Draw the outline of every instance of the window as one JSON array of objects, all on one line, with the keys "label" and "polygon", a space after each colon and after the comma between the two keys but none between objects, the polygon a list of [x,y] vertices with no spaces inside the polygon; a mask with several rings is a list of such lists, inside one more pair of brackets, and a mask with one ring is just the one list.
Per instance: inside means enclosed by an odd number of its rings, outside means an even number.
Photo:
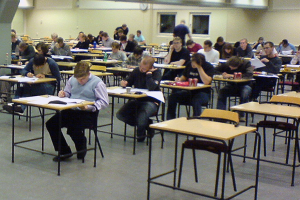
[{"label": "window", "polygon": [[191,13],[192,27],[192,34],[198,34],[209,35],[209,28],[210,14],[196,13],[192,14]]},{"label": "window", "polygon": [[173,31],[175,27],[175,22],[176,14],[172,13],[168,13],[170,14],[159,14],[159,33],[173,33]]}]

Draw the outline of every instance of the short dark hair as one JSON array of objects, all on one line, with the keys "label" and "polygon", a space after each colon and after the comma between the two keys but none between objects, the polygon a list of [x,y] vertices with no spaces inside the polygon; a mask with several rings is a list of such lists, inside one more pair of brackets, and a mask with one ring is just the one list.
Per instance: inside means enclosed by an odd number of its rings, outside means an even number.
[{"label": "short dark hair", "polygon": [[120,44],[117,42],[113,42],[112,44],[112,48],[119,49],[120,49]]},{"label": "short dark hair", "polygon": [[137,33],[141,34],[141,30],[137,30]]},{"label": "short dark hair", "polygon": [[24,42],[22,42],[18,45],[20,46],[18,47],[23,49],[24,47],[24,49],[28,47],[28,44]]},{"label": "short dark hair", "polygon": [[216,42],[219,43],[220,42],[224,42],[224,38],[220,36],[221,37],[218,37]]},{"label": "short dark hair", "polygon": [[116,32],[120,33],[124,33],[123,29],[118,29],[118,31]]},{"label": "short dark hair", "polygon": [[90,64],[87,62],[81,61],[77,63],[74,70],[74,77],[76,78],[80,78],[88,75],[90,71]]},{"label": "short dark hair", "polygon": [[187,46],[191,45],[196,42],[193,41],[193,40],[189,39],[186,43]]},{"label": "short dark hair", "polygon": [[208,45],[210,48],[212,46],[212,42],[209,40],[205,40],[204,43],[204,45]]},{"label": "short dark hair", "polygon": [[16,34],[16,31],[13,29],[11,29],[11,33],[12,32]]},{"label": "short dark hair", "polygon": [[270,47],[274,47],[274,43],[269,41],[268,41],[264,43],[264,45],[269,44]]},{"label": "short dark hair", "polygon": [[40,47],[44,55],[45,55],[49,52],[49,48],[48,45],[43,42],[39,42],[36,46],[36,49]]},{"label": "short dark hair", "polygon": [[127,36],[125,35],[121,35],[123,36],[120,36],[119,40],[122,41],[127,41]]},{"label": "short dark hair", "polygon": [[288,44],[288,40],[287,39],[283,39],[282,42],[284,44]]},{"label": "short dark hair", "polygon": [[236,67],[240,67],[238,66],[242,65],[243,61],[240,57],[234,56],[233,56],[227,60],[228,67],[229,66]]},{"label": "short dark hair", "polygon": [[203,54],[199,53],[195,53],[194,55],[193,53],[191,60],[192,62],[196,62],[198,65],[202,66],[206,61],[205,56]]},{"label": "short dark hair", "polygon": [[101,31],[100,30],[99,35],[103,33],[103,31]]},{"label": "short dark hair", "polygon": [[37,54],[34,56],[33,63],[34,65],[39,66],[44,65],[46,61],[46,59],[44,55],[42,54]]},{"label": "short dark hair", "polygon": [[140,47],[138,46],[134,48],[133,53],[134,54],[138,55],[142,55],[143,53],[143,49]]},{"label": "short dark hair", "polygon": [[102,37],[109,37],[107,32],[103,32],[102,35]]},{"label": "short dark hair", "polygon": [[63,43],[64,41],[62,37],[60,37],[57,39],[57,43]]},{"label": "short dark hair", "polygon": [[127,27],[127,25],[126,24],[122,24],[122,27]]}]

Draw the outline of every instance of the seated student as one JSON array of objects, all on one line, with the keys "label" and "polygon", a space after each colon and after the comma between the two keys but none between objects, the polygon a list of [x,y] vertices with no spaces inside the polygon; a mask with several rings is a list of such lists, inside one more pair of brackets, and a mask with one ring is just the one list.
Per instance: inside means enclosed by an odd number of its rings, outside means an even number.
[{"label": "seated student", "polygon": [[[17,37],[15,33],[11,33],[11,47],[12,59],[16,59],[17,57],[18,55],[19,57],[19,45],[21,42],[21,41],[17,39]],[[16,54],[13,54],[14,53]]]},{"label": "seated student", "polygon": [[79,37],[79,42],[76,44],[77,45],[72,48],[75,49],[88,49],[89,47],[89,42],[85,40],[87,40],[87,38],[85,34],[80,34]]},{"label": "seated student", "polygon": [[99,34],[95,39],[95,40],[98,46],[100,43],[101,41],[102,43],[102,35],[103,31],[100,31]]},{"label": "seated student", "polygon": [[221,52],[223,47],[225,43],[224,38],[220,36],[221,37],[218,37],[215,44],[214,45],[214,49],[218,51],[220,54],[221,56]]},{"label": "seated student", "polygon": [[95,37],[91,34],[88,34],[87,38],[87,42],[92,45],[93,45],[94,41],[95,41]]},{"label": "seated student", "polygon": [[130,41],[134,43],[136,47],[137,45],[138,47],[138,42],[134,39],[135,37],[135,35],[133,34],[129,34],[128,39],[128,41]]},{"label": "seated student", "polygon": [[37,53],[40,54],[44,55],[46,57],[50,57],[49,52],[49,46],[43,42],[39,42],[36,46]]},{"label": "seated student", "polygon": [[264,38],[263,37],[259,37],[257,42],[253,44],[252,49],[257,49],[259,45],[265,44],[264,43]]},{"label": "seated student", "polygon": [[[118,34],[118,30],[122,30],[122,33],[127,36],[127,35],[129,31],[129,29],[126,24],[122,24],[122,26],[116,28],[114,32],[114,38],[115,40],[119,40],[120,35]],[[120,32],[121,34],[121,31]]]},{"label": "seated student", "polygon": [[[186,48],[182,46],[182,41],[180,37],[175,37],[173,40],[173,44],[170,46],[168,55],[165,58],[164,62],[168,64],[180,66],[185,66],[190,59],[190,53]],[[162,80],[174,80],[176,76],[181,76],[183,70],[173,70],[165,69],[164,72]]]},{"label": "seated student", "polygon": [[135,40],[138,42],[138,45],[146,45],[146,41],[143,35],[142,35],[140,30],[137,30],[137,34],[134,39]]},{"label": "seated student", "polygon": [[[266,53],[264,49],[264,44],[266,43],[261,43],[263,44],[259,44],[256,50],[257,50],[255,54],[255,55],[259,56],[263,56],[267,54]],[[274,47],[273,50],[273,54],[276,56],[278,56],[278,53],[276,49]]]},{"label": "seated student", "polygon": [[36,53],[33,46],[31,45],[26,44],[28,43],[22,42],[19,45],[19,58],[21,59],[25,59],[29,60],[34,57]]},{"label": "seated student", "polygon": [[[266,42],[264,45],[264,50],[266,54],[265,56],[261,56],[260,58],[262,62],[267,66],[259,68],[258,68],[254,71],[264,71],[268,73],[277,74],[281,71],[280,70],[282,63],[281,59],[274,55],[273,52],[274,48],[275,48],[273,43],[271,42]],[[274,78],[270,78],[256,77],[255,80],[255,86],[253,87],[252,98],[255,102],[257,99],[262,89],[275,87],[276,83],[276,79]]]},{"label": "seated student", "polygon": [[234,50],[233,46],[229,43],[225,43],[222,49],[221,54],[221,59],[228,59],[234,55]]},{"label": "seated student", "polygon": [[114,40],[120,40],[120,37],[125,35],[126,36],[124,33],[123,29],[118,29],[116,34],[114,36]]},{"label": "seated student", "polygon": [[[240,83],[236,84],[236,83],[227,82],[227,84],[222,88],[219,91],[217,102],[217,109],[227,110],[226,105],[227,97],[234,95],[239,95],[241,104],[244,103],[248,102],[251,95],[251,93],[252,89],[250,85],[251,84],[250,82]],[[215,68],[215,73],[218,74],[222,74],[224,79],[225,78],[233,78],[234,76],[234,72],[241,72],[242,74],[242,78],[249,79],[253,78],[253,68],[251,65],[250,61],[246,60],[243,59],[236,56],[233,56],[227,60],[226,64],[222,64]],[[240,117],[244,117],[244,113],[240,113]]]},{"label": "seated student", "polygon": [[294,56],[290,63],[291,64],[293,65],[300,64],[300,44],[298,47],[298,50]]},{"label": "seated student", "polygon": [[72,56],[72,52],[70,50],[70,46],[68,44],[64,43],[64,41],[62,37],[59,37],[57,40],[57,44],[55,46],[53,50],[53,54],[56,55],[68,56]]},{"label": "seated student", "polygon": [[[75,144],[76,150],[79,151],[84,151],[77,154],[77,159],[82,159],[86,156],[87,142],[84,132],[85,127],[86,128],[87,124],[91,124],[92,118],[93,117],[92,113],[105,108],[109,105],[109,101],[107,92],[106,87],[102,80],[98,77],[91,74],[89,63],[80,61],[75,67],[74,72],[74,76],[71,77],[66,84],[65,90],[58,93],[59,98],[68,97],[72,99],[83,99],[83,100],[95,102],[95,105],[88,105],[80,107],[77,109],[73,109],[65,110],[61,112],[61,127],[67,127],[67,133],[71,138]],[[61,154],[60,161],[64,161],[72,156],[72,152],[65,139],[62,133],[59,129],[59,116],[60,115],[56,114],[46,122],[46,127],[50,135],[55,151],[58,151],[59,139],[59,134],[61,134]],[[58,161],[58,156],[53,158],[53,161]]]},{"label": "seated student", "polygon": [[[206,88],[208,89],[194,90],[190,92],[186,90],[173,90],[171,95],[169,97],[168,101],[167,120],[174,119],[176,116],[176,109],[177,103],[184,103],[186,104],[191,103],[193,110],[193,116],[200,116],[202,107],[201,109],[202,104],[207,103],[210,98],[210,88]],[[205,56],[202,54],[193,54],[191,60],[187,65],[183,72],[183,75],[180,77],[176,77],[174,81],[188,81],[189,78],[197,78],[199,83],[203,83],[207,85],[211,84],[212,78],[214,74],[214,67],[209,63],[205,60]],[[191,102],[188,100],[191,99]]]},{"label": "seated student", "polygon": [[188,49],[190,53],[197,53],[198,51],[199,50],[203,48],[200,44],[197,43],[190,39],[189,39],[186,44],[187,45],[187,49]]},{"label": "seated student", "polygon": [[248,58],[252,58],[254,55],[251,47],[246,38],[240,40],[240,45],[241,46],[237,47],[236,51],[236,55],[239,57]]},{"label": "seated student", "polygon": [[50,51],[52,51],[53,50],[55,45],[57,44],[58,34],[56,33],[52,33],[51,36],[52,41],[53,40],[50,46]]},{"label": "seated student", "polygon": [[[48,94],[49,95],[53,95],[54,93],[56,84],[58,84],[58,88],[59,88],[60,80],[60,74],[58,66],[56,62],[50,58],[45,57],[43,54],[36,54],[33,59],[32,58],[29,62],[21,72],[21,74],[28,77],[45,78],[45,77],[52,78],[56,78],[57,82],[56,83],[50,82],[52,83],[31,84],[33,85],[24,84],[23,87],[19,87],[16,91],[15,96],[14,98],[17,99],[23,97],[33,96],[40,95]],[[19,114],[22,114],[26,108],[26,106],[24,105],[19,105],[15,107],[15,112]],[[12,105],[8,104],[3,106],[3,109],[9,112],[10,113],[12,113]]]},{"label": "seated student", "polygon": [[204,41],[204,48],[199,50],[198,53],[200,53],[204,55],[207,62],[214,63],[219,63],[219,52],[217,50],[213,49],[212,44],[213,43],[209,40],[205,40],[207,41]]},{"label": "seated student", "polygon": [[296,52],[296,49],[294,45],[290,43],[289,43],[287,39],[283,39],[279,44],[278,48],[277,46],[277,51],[279,54],[283,54],[284,51],[288,52],[289,51],[291,52],[288,54],[292,54]]},{"label": "seated student", "polygon": [[112,47],[112,44],[114,41],[115,40],[111,39],[107,33],[108,32],[103,32],[102,35],[102,45],[105,47]]},{"label": "seated student", "polygon": [[139,66],[140,66],[140,64],[142,60],[145,56],[150,56],[146,53],[145,53],[141,47],[138,46],[134,48],[133,53],[129,55],[127,60],[125,62],[126,67],[129,68],[135,68]]},{"label": "seated student", "polygon": [[121,46],[120,50],[127,52],[133,52],[134,48],[135,48],[135,44],[132,42],[128,40],[127,42],[127,36],[123,35],[121,37],[120,35],[120,40]]},{"label": "seated student", "polygon": [[[113,42],[112,45],[112,52],[109,56],[108,59],[111,59],[121,61],[126,61],[127,59],[127,58],[126,54],[122,51],[118,50],[120,49],[120,44],[117,42]],[[113,65],[116,67],[122,67],[122,63],[118,63]]]},{"label": "seated student", "polygon": [[[137,142],[143,142],[146,136],[145,131],[148,130],[148,135],[153,136],[153,133],[149,126],[153,121],[148,118],[157,111],[159,105],[159,101],[151,97],[143,97],[136,100],[129,101],[124,105],[119,110],[116,115],[118,119],[132,126],[137,126]],[[146,56],[141,62],[140,66],[134,69],[132,73],[129,76],[126,81],[122,79],[121,83],[120,83],[122,87],[130,87],[134,85],[135,88],[147,89],[150,91],[159,91],[159,83],[161,79],[161,70],[153,68],[154,60],[151,56]]]}]

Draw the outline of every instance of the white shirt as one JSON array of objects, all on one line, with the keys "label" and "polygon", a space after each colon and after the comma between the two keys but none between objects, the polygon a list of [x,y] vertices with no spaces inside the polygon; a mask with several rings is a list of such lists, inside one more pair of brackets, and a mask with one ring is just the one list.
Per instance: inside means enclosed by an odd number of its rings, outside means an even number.
[{"label": "white shirt", "polygon": [[217,50],[213,49],[211,51],[207,52],[204,51],[204,49],[200,49],[197,53],[200,53],[204,55],[207,62],[214,63],[219,63],[219,52]]}]

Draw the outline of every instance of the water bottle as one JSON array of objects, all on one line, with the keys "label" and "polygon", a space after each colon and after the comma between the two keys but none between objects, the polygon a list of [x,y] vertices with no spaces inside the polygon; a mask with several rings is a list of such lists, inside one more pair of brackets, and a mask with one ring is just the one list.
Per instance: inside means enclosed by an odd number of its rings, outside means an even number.
[{"label": "water bottle", "polygon": [[107,53],[105,52],[103,61],[104,59],[105,63],[107,60]]},{"label": "water bottle", "polygon": [[97,44],[95,40],[93,43],[93,48],[96,49],[96,46]]},{"label": "water bottle", "polygon": [[155,49],[156,48],[152,47],[152,56],[155,56]]}]

